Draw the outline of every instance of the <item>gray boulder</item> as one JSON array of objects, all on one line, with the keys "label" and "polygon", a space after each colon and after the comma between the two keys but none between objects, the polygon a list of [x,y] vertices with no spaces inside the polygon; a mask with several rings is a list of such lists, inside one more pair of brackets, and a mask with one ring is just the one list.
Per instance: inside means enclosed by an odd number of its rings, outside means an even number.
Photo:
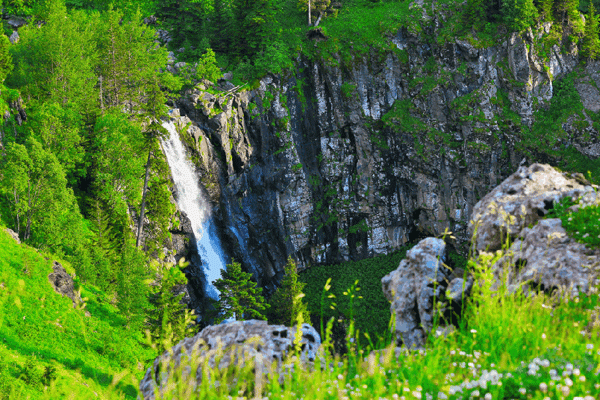
[{"label": "gray boulder", "polygon": [[[166,352],[155,360],[153,366],[148,369],[140,384],[140,389],[144,400],[154,399],[157,393],[171,398],[168,393],[176,375],[186,383],[182,386],[188,388],[190,395],[203,379],[203,366],[207,364],[212,369],[217,368],[221,370],[231,366],[243,367],[248,363],[253,363],[252,367],[257,377],[268,373],[274,360],[280,369],[293,347],[297,330],[296,326],[291,328],[280,325],[268,325],[267,321],[250,320],[232,322],[207,327],[192,338],[186,338],[173,347],[172,351]],[[301,345],[300,360],[309,363],[314,361],[321,343],[319,334],[308,323],[301,326]]]},{"label": "gray boulder", "polygon": [[[446,246],[443,240],[434,238],[425,238],[409,251],[396,270],[382,278],[382,286],[384,294],[391,303],[391,312],[396,316],[396,331],[397,345],[403,344],[409,348],[420,348],[424,345],[427,334],[431,331],[434,314],[433,304],[434,297],[443,301],[447,292],[448,284],[452,274],[451,269],[443,264],[446,258]],[[471,283],[463,285],[462,278],[453,278],[450,287],[453,301],[462,301],[462,292],[470,290]]]},{"label": "gray boulder", "polygon": [[547,291],[558,289],[566,292],[566,294],[576,296],[581,292],[586,293],[593,286],[599,283],[598,278],[600,270],[600,249],[593,249],[582,244],[569,237],[563,227],[560,219],[544,219],[532,228],[525,228],[503,257],[494,264],[493,268],[496,280],[491,289],[496,290],[503,281],[508,283],[510,289],[515,290],[521,283],[526,283],[526,291],[530,288],[539,288]]},{"label": "gray boulder", "polygon": [[546,164],[534,164],[528,167],[521,167],[497,187],[489,193],[474,206],[471,220],[468,227],[469,235],[473,235],[474,246],[477,251],[493,251],[501,249],[503,243],[508,236],[513,241],[526,226],[532,226],[540,220],[565,196],[578,197],[592,189],[582,176],[563,173]]},{"label": "gray boulder", "polygon": [[18,31],[14,30],[12,34],[10,35],[9,40],[11,44],[16,44],[20,39],[20,35],[19,37]]},{"label": "gray boulder", "polygon": [[54,261],[53,266],[53,272],[48,275],[48,278],[54,289],[58,293],[71,299],[73,303],[73,307],[76,308],[78,304],[82,304],[82,299],[77,291],[76,293],[73,279],[66,271],[62,265],[56,261]]}]

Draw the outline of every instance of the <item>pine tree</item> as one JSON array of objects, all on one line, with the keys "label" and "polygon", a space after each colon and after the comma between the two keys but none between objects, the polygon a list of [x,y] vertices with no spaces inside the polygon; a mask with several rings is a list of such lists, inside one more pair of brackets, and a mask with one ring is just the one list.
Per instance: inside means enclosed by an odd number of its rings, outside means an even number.
[{"label": "pine tree", "polygon": [[220,298],[217,303],[217,307],[220,313],[219,321],[229,318],[234,317],[239,320],[251,318],[265,319],[263,313],[269,306],[262,295],[262,288],[257,287],[257,284],[251,280],[252,274],[243,272],[239,263],[232,261],[232,263],[227,265],[227,270],[221,270],[221,277],[214,282],[214,286],[220,291]]},{"label": "pine tree", "polygon": [[470,29],[473,28],[476,30],[480,29],[484,26],[487,21],[486,10],[486,2],[483,0],[467,0],[465,8],[463,15],[463,22],[465,27]]},{"label": "pine tree", "polygon": [[536,8],[534,5],[533,0],[503,0],[501,10],[504,20],[510,29],[516,31],[521,31],[533,25],[538,17],[538,13]]},{"label": "pine tree", "polygon": [[0,84],[3,83],[7,75],[12,71],[13,67],[12,58],[9,52],[9,48],[10,44],[9,39],[4,35],[0,35]]},{"label": "pine tree", "polygon": [[159,263],[155,261],[150,264],[157,269],[159,276],[159,283],[155,288],[152,296],[150,302],[154,308],[151,313],[155,317],[150,321],[152,338],[158,345],[160,353],[169,348],[174,344],[193,333],[193,312],[187,309],[186,305],[181,303],[184,293],[174,294],[176,287],[187,284],[187,279],[181,269],[188,265],[182,257],[177,265],[169,263]]},{"label": "pine tree", "polygon": [[269,315],[269,322],[290,326],[294,325],[297,320],[299,315],[302,315],[302,321],[310,321],[310,317],[307,306],[303,300],[304,295],[303,290],[306,284],[299,281],[297,267],[293,259],[289,256],[285,269],[285,274],[281,284],[270,300],[271,309]]},{"label": "pine tree", "polygon": [[540,18],[543,21],[549,22],[553,21],[553,13],[552,9],[553,9],[554,0],[540,0],[539,4],[538,5],[538,10]]},{"label": "pine tree", "polygon": [[149,275],[146,266],[146,261],[143,253],[136,246],[130,230],[127,226],[124,230],[124,239],[122,248],[120,254],[120,259],[118,264],[117,285],[117,297],[119,310],[127,319],[129,328],[139,328],[144,320],[149,307],[148,298],[149,292],[149,288],[146,282]]},{"label": "pine tree", "polygon": [[595,13],[595,8],[593,2],[590,2],[588,13],[586,19],[584,36],[582,40],[582,55],[587,58],[594,60],[600,57],[600,39],[599,35],[600,33],[598,17]]}]

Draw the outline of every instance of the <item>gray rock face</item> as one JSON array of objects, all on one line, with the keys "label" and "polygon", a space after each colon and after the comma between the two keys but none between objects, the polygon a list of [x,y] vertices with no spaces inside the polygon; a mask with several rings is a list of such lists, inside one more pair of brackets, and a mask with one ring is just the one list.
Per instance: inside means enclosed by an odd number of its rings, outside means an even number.
[{"label": "gray rock face", "polygon": [[546,164],[534,164],[529,167],[521,167],[514,173],[477,203],[473,209],[473,214],[468,228],[470,234],[474,235],[474,246],[477,251],[493,251],[501,249],[503,243],[509,236],[513,241],[525,227],[534,224],[545,216],[552,209],[554,204],[567,196],[578,198],[586,192],[585,185],[581,183],[581,179],[559,172],[554,168]]},{"label": "gray rock face", "polygon": [[[192,338],[186,338],[173,347],[172,354],[168,352],[157,358],[140,383],[140,387],[144,400],[155,399],[155,390],[162,394],[167,391],[176,370],[183,370],[183,379],[191,394],[203,378],[202,367],[206,362],[212,368],[224,369],[233,365],[242,366],[252,362],[256,375],[265,374],[270,371],[271,364],[276,360],[279,369],[294,346],[294,339],[297,332],[297,327],[288,328],[280,325],[268,325],[266,321],[248,320],[209,326]],[[301,346],[300,361],[309,363],[315,360],[321,343],[319,334],[308,323],[301,326]],[[190,377],[192,369],[196,369],[195,380]],[[191,364],[185,364],[185,359],[191,359]]]},{"label": "gray rock face", "polygon": [[[315,264],[329,264],[390,253],[410,241],[441,234],[448,227],[463,244],[470,239],[466,228],[475,203],[525,161],[516,149],[521,127],[532,124],[537,111],[553,97],[553,83],[578,66],[577,56],[553,47],[545,60],[537,55],[533,33],[527,33],[490,48],[477,48],[467,42],[459,41],[438,46],[404,29],[391,39],[397,49],[383,56],[372,54],[350,60],[334,58],[319,63],[300,58],[295,71],[285,76],[266,76],[255,90],[208,93],[208,82],[190,90],[178,102],[186,141],[209,195],[226,250],[250,271],[269,295],[281,278],[287,257],[292,255],[301,270]],[[584,129],[574,121],[563,124],[568,128],[569,144],[587,156],[600,155],[600,140],[592,122]],[[589,108],[593,102],[593,92],[586,86],[581,92]],[[586,75],[593,79],[598,74],[592,69]],[[510,109],[518,121],[506,117]]]},{"label": "gray rock face", "polygon": [[64,296],[68,297],[72,300],[74,308],[83,301],[80,296],[75,290],[73,278],[69,275],[61,264],[55,261],[54,260],[53,267],[53,273],[48,274],[48,278],[54,289],[58,293]]},{"label": "gray rock face", "polygon": [[546,219],[540,221],[532,228],[524,228],[505,256],[500,259],[493,267],[497,280],[492,289],[496,289],[503,280],[514,287],[521,283],[527,283],[529,287],[538,288],[549,291],[553,289],[563,290],[569,295],[577,295],[581,292],[586,293],[594,285],[600,283],[597,279],[600,274],[600,249],[592,249],[570,238],[562,226],[560,219]]},{"label": "gray rock face", "polygon": [[455,278],[448,287],[448,279],[451,275],[451,271],[443,263],[446,257],[446,246],[443,240],[434,238],[425,238],[409,251],[396,270],[385,276],[382,280],[382,288],[385,296],[391,303],[391,311],[396,317],[396,329],[397,345],[403,344],[408,348],[420,348],[425,344],[426,336],[432,330],[433,316],[433,303],[434,297],[442,301],[446,299],[444,295],[450,290],[453,301],[461,301],[463,291],[469,291],[472,285],[471,281],[463,287],[462,278]]},{"label": "gray rock face", "polygon": [[5,228],[5,231],[19,244],[21,243],[20,239],[17,233],[12,230],[8,228]]}]

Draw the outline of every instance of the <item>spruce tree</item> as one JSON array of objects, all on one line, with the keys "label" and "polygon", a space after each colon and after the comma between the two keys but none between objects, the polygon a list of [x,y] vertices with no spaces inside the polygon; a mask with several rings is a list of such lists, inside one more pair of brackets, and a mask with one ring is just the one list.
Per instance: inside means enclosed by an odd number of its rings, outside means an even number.
[{"label": "spruce tree", "polygon": [[187,309],[186,305],[181,303],[184,293],[176,294],[174,292],[178,286],[187,285],[187,279],[181,269],[188,265],[182,257],[177,265],[170,263],[160,263],[153,261],[150,265],[155,268],[159,276],[159,283],[154,289],[150,302],[154,308],[152,314],[155,317],[150,321],[151,329],[151,337],[158,346],[160,352],[169,348],[174,344],[193,333],[193,312]]},{"label": "spruce tree", "polygon": [[121,312],[127,319],[129,328],[139,328],[144,320],[149,307],[148,298],[149,292],[149,288],[146,281],[149,276],[146,261],[143,253],[137,248],[130,229],[127,226],[124,230],[124,239],[122,248],[118,265],[117,284],[117,294],[118,306]]},{"label": "spruce tree", "polygon": [[536,8],[534,5],[533,0],[503,0],[501,11],[505,22],[511,30],[517,31],[521,31],[533,25],[538,17],[538,13]]},{"label": "spruce tree", "polygon": [[588,13],[586,19],[584,35],[582,41],[582,55],[587,58],[594,60],[600,57],[600,36],[599,38],[600,31],[598,18],[595,13],[595,8],[593,2],[590,2]]},{"label": "spruce tree", "polygon": [[549,22],[553,21],[553,7],[554,1],[552,0],[541,0],[538,4],[538,10],[540,18],[543,21]]},{"label": "spruce tree", "polygon": [[252,318],[265,319],[263,313],[269,306],[262,295],[262,288],[257,287],[257,283],[251,280],[252,274],[243,272],[239,263],[232,261],[232,264],[227,264],[227,270],[221,270],[221,277],[214,282],[214,286],[220,291],[220,298],[217,303],[217,308],[220,314],[216,321],[221,321],[228,318],[234,317],[238,320],[242,320]]},{"label": "spruce tree", "polygon": [[290,256],[285,267],[285,274],[280,286],[270,300],[270,305],[269,322],[291,326],[295,324],[301,314],[303,321],[310,321],[310,317],[307,306],[303,300],[304,295],[303,290],[306,284],[299,281],[297,267],[293,259]]}]

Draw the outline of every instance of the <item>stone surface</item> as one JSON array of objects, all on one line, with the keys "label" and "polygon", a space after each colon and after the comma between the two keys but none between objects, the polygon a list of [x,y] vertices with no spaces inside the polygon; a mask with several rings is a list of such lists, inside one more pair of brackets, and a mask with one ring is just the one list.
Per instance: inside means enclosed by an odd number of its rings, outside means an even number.
[{"label": "stone surface", "polygon": [[14,30],[12,34],[10,35],[9,39],[10,43],[15,44],[20,40],[20,35],[19,37],[18,31]]},{"label": "stone surface", "polygon": [[501,249],[503,241],[509,236],[512,240],[516,238],[523,228],[534,224],[541,219],[565,196],[578,197],[585,192],[585,183],[575,177],[558,171],[549,165],[545,164],[534,164],[528,167],[523,166],[489,193],[475,205],[469,227],[469,234],[474,235],[474,246],[477,251],[493,251]]},{"label": "stone surface", "polygon": [[[443,263],[446,258],[446,246],[443,240],[434,238],[425,238],[409,251],[396,270],[382,278],[382,288],[385,296],[391,303],[391,311],[396,317],[396,334],[398,346],[402,344],[408,348],[420,348],[424,345],[427,334],[431,331],[433,319],[433,303],[434,297],[443,301],[451,271]],[[452,281],[455,285],[450,287],[459,294],[454,294],[453,300],[457,301],[462,298],[463,287],[457,287],[458,277]]]},{"label": "stone surface", "polygon": [[[190,122],[186,134],[191,159],[195,161],[209,196],[225,252],[243,264],[269,296],[280,282],[288,255],[296,260],[299,270],[318,264],[331,264],[386,254],[421,238],[440,235],[448,227],[458,239],[459,248],[471,240],[467,228],[475,203],[523,164],[535,163],[519,152],[520,131],[534,122],[537,111],[547,106],[554,93],[554,83],[576,68],[579,61],[576,52],[562,51],[568,47],[556,45],[541,58],[536,43],[551,31],[547,23],[540,32],[524,32],[492,47],[480,48],[464,40],[432,46],[426,37],[434,37],[443,19],[433,14],[421,34],[405,28],[389,39],[397,49],[384,55],[370,53],[349,62],[335,56],[324,62],[298,57],[294,72],[286,76],[266,75],[253,90],[238,89],[220,94],[211,82],[203,82],[176,101],[182,118]],[[581,117],[575,116],[562,124],[565,130],[563,143],[589,157],[600,157],[600,138],[586,108]],[[587,64],[583,80],[574,83],[600,87],[598,71]],[[590,108],[593,100],[588,89],[581,98]],[[436,68],[426,68],[430,59]]]},{"label": "stone surface", "polygon": [[48,279],[56,292],[71,299],[73,303],[73,307],[76,308],[78,304],[82,304],[82,300],[78,292],[75,291],[74,283],[73,278],[69,275],[61,264],[54,260],[53,267],[53,272],[48,275]]},{"label": "stone surface", "polygon": [[[191,391],[203,380],[202,367],[205,363],[214,368],[224,369],[232,365],[242,366],[252,361],[254,370],[257,375],[265,374],[270,371],[271,364],[276,361],[280,369],[294,345],[294,339],[297,332],[296,327],[289,328],[281,325],[268,325],[266,321],[250,320],[231,322],[207,327],[192,338],[186,338],[173,347],[172,354],[166,352],[155,360],[153,366],[149,368],[139,385],[144,400],[155,399],[155,390],[164,393],[172,378],[174,370],[182,367],[182,360],[190,356],[192,360],[192,366],[184,367],[183,379]],[[301,330],[301,346],[300,361],[310,363],[315,360],[321,343],[320,337],[314,328],[307,324],[303,324]],[[192,368],[197,368],[196,378],[192,379],[190,375]]]},{"label": "stone surface", "polygon": [[495,290],[503,281],[513,288],[522,283],[526,283],[529,288],[539,288],[546,291],[557,289],[564,291],[569,295],[576,295],[581,292],[587,293],[594,284],[600,283],[597,279],[600,274],[600,249],[592,249],[570,238],[562,226],[560,219],[545,219],[540,221],[532,228],[524,228],[510,248],[507,254],[494,264],[493,269],[497,280],[491,289]]},{"label": "stone surface", "polygon": [[21,243],[20,239],[17,233],[12,230],[8,228],[5,228],[5,231],[19,244]]}]

